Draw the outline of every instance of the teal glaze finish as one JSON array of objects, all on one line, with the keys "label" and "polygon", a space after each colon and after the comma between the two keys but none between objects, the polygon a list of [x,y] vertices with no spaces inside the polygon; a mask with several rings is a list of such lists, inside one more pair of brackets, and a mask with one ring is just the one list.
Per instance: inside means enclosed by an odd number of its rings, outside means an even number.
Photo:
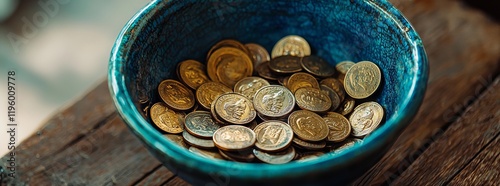
[{"label": "teal glaze finish", "polygon": [[[220,185],[258,185],[311,184],[318,185],[347,184],[365,172],[379,160],[414,117],[424,97],[428,74],[427,58],[420,38],[405,18],[388,1],[362,0],[269,0],[253,1],[247,0],[201,1],[192,0],[176,1],[166,1],[154,0],[132,18],[126,25],[118,37],[111,54],[108,77],[111,93],[119,113],[132,132],[143,142],[150,152],[170,170],[189,182],[198,185],[213,183]],[[373,133],[365,138],[365,142],[338,154],[328,154],[317,159],[305,162],[294,162],[283,165],[272,165],[257,163],[244,163],[207,159],[191,153],[165,138],[149,123],[150,119],[144,116],[141,110],[148,105],[161,100],[157,97],[157,86],[163,79],[176,78],[175,71],[178,62],[188,59],[195,59],[205,63],[205,56],[211,46],[221,39],[230,38],[236,39],[244,43],[253,42],[261,44],[269,51],[280,38],[289,34],[301,35],[311,44],[313,54],[317,54],[333,64],[346,60],[358,61],[367,60],[375,62],[381,69],[383,76],[381,88],[376,92],[374,97],[385,109],[386,114],[382,125]]]}]

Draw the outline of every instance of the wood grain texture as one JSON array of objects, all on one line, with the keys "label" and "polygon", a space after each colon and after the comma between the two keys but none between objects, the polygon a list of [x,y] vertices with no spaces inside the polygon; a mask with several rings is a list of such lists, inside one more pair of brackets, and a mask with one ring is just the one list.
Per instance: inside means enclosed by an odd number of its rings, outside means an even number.
[{"label": "wood grain texture", "polygon": [[477,157],[473,159],[471,163],[460,172],[457,176],[453,178],[449,184],[452,185],[500,185],[500,136],[497,135],[496,139],[489,144]]},{"label": "wood grain texture", "polygon": [[413,121],[401,135],[394,145],[382,159],[364,175],[352,184],[355,185],[377,185],[390,183],[410,166],[434,139],[436,135],[443,132],[449,124],[455,121],[468,105],[480,95],[484,88],[488,86],[499,72],[500,66],[499,62],[500,56],[500,26],[490,21],[479,12],[470,10],[461,5],[459,1],[439,1],[422,0],[418,1],[392,1],[404,14],[408,18],[422,38],[427,51],[430,64],[430,75],[427,92],[419,112]]},{"label": "wood grain texture", "polygon": [[[432,185],[442,185],[447,183],[471,161],[476,159],[477,154],[500,134],[500,84],[498,78],[470,108],[454,123],[434,142],[425,150],[426,151],[393,182],[394,185],[424,185],[428,183],[432,183]],[[497,169],[494,171],[500,171],[500,165],[495,168],[491,167],[490,169]],[[500,148],[497,148],[495,154],[500,152]]]},{"label": "wood grain texture", "polygon": [[175,177],[168,182],[163,185],[167,186],[187,186],[191,185],[179,177]]},{"label": "wood grain texture", "polygon": [[166,183],[174,178],[174,174],[167,169],[167,168],[162,165],[159,165],[158,167],[148,174],[145,174],[146,177],[143,179],[138,183],[132,185],[143,186],[154,186],[161,185]]}]

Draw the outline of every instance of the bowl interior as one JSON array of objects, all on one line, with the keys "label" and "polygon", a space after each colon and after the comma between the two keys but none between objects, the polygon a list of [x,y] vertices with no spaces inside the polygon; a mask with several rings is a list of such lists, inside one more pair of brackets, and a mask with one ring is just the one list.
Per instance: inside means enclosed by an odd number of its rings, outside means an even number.
[{"label": "bowl interior", "polygon": [[[315,170],[326,170],[334,166],[346,165],[357,156],[361,157],[365,151],[374,151],[394,140],[415,114],[422,100],[427,78],[427,62],[420,39],[405,19],[387,2],[360,1],[284,0],[255,1],[238,0],[216,1],[188,1],[154,1],[140,12],[129,22],[120,35],[114,47],[110,64],[110,85],[118,110],[133,132],[151,148],[160,160],[167,164],[183,161],[180,165],[200,169],[207,165],[206,171],[221,170],[251,170],[259,167],[260,172],[249,172],[246,176],[255,178],[270,177],[281,174],[275,170],[287,170],[290,175],[312,170],[309,166],[315,165]],[[270,52],[274,44],[281,38],[292,34],[302,36],[308,41],[312,49],[312,53],[322,57],[332,64],[345,60],[358,61],[367,60],[372,61],[380,67],[383,77],[381,86],[374,97],[385,109],[385,117],[380,128],[366,138],[364,143],[339,154],[330,154],[312,161],[282,165],[261,165],[205,159],[197,156],[161,137],[161,133],[155,130],[142,110],[147,106],[159,101],[157,87],[163,79],[176,78],[176,64],[184,60],[194,59],[206,64],[205,57],[211,46],[222,39],[236,39],[243,43],[259,43]],[[176,172],[176,166],[170,168]]]}]

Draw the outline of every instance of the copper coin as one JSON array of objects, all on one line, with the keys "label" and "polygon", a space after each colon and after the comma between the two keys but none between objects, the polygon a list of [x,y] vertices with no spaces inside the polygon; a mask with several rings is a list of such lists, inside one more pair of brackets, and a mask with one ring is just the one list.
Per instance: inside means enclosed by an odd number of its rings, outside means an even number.
[{"label": "copper coin", "polygon": [[257,70],[258,75],[266,79],[271,80],[277,80],[280,76],[274,73],[269,67],[269,61],[267,61],[260,64],[256,67],[256,72]]},{"label": "copper coin", "polygon": [[249,56],[242,51],[236,48],[223,47],[216,50],[210,57],[207,64],[208,75],[212,81],[219,82],[231,88],[233,87],[236,82],[244,78],[252,75],[253,70],[253,66],[252,61]]},{"label": "copper coin", "polygon": [[217,50],[223,47],[229,47],[236,48],[242,51],[250,57],[251,55],[251,51],[244,45],[240,42],[236,40],[232,39],[224,39],[213,45],[207,54],[206,60],[209,61],[210,56]]},{"label": "copper coin", "polygon": [[178,75],[180,80],[189,87],[193,89],[197,89],[201,85],[210,81],[206,73],[206,69],[205,65],[195,60],[185,60],[178,64]]},{"label": "copper coin", "polygon": [[159,103],[155,103],[150,109],[150,112],[151,118],[153,122],[157,127],[163,131],[168,133],[177,134],[183,132],[183,128],[184,124],[180,117],[177,114],[177,113],[170,109],[162,102],[157,102]]},{"label": "copper coin", "polygon": [[290,77],[287,82],[287,88],[293,93],[299,89],[300,88],[310,87],[318,89],[320,89],[318,81],[311,75],[307,73],[302,72],[298,72],[290,76]]},{"label": "copper coin", "polygon": [[253,60],[253,66],[256,67],[260,64],[266,61],[270,61],[270,56],[266,49],[260,45],[258,44],[252,43],[248,43],[243,46],[247,47],[250,52],[251,56]]}]

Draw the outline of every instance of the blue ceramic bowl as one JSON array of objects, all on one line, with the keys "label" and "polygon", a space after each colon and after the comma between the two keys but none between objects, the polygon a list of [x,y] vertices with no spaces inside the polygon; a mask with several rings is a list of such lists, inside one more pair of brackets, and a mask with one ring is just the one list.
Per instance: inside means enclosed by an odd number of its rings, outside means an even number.
[{"label": "blue ceramic bowl", "polygon": [[[256,1],[246,0],[200,1],[194,0],[172,1],[153,0],[127,23],[117,39],[113,49],[109,65],[109,86],[118,112],[134,134],[142,141],[152,154],[170,170],[187,181],[196,185],[211,183],[219,185],[233,185],[336,184],[345,184],[360,176],[380,159],[414,117],[423,99],[428,75],[428,67],[426,55],[420,38],[405,18],[388,1],[360,0],[265,0]],[[383,77],[381,86],[375,96],[376,100],[384,107],[386,114],[381,126],[361,143],[338,154],[328,154],[314,160],[303,162],[293,162],[282,165],[273,165],[257,163],[243,163],[209,159],[196,155],[166,139],[151,124],[142,111],[146,105],[159,101],[157,94],[157,86],[163,79],[176,78],[175,68],[178,62],[188,59],[195,59],[203,62],[206,54],[212,45],[223,39],[229,38],[236,39],[244,43],[252,42],[262,44],[269,52],[280,38],[290,34],[299,35],[305,38],[312,47],[312,53],[320,56],[333,64],[346,60],[356,61],[367,60],[372,61],[380,67]]]}]

